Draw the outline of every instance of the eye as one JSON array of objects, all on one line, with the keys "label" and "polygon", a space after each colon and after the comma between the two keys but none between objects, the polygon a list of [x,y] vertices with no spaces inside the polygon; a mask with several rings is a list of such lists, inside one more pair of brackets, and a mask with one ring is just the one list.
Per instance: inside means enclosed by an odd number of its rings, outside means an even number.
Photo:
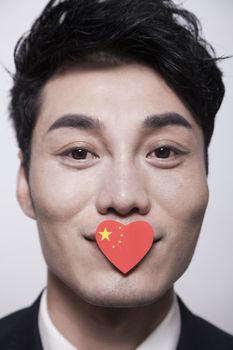
[{"label": "eye", "polygon": [[82,159],[86,159],[88,152],[87,150],[78,148],[77,149],[73,149],[70,153],[73,159],[77,159],[75,160]]},{"label": "eye", "polygon": [[[96,157],[96,155],[86,149],[82,148],[74,148],[69,150],[67,150],[64,154],[63,152],[63,156],[67,156],[75,160],[85,160],[91,158]],[[90,156],[87,159],[87,157],[89,154]]]},{"label": "eye", "polygon": [[179,151],[167,146],[163,146],[156,149],[148,155],[154,154],[157,157],[155,158],[166,159],[168,158],[176,155],[180,153]]}]

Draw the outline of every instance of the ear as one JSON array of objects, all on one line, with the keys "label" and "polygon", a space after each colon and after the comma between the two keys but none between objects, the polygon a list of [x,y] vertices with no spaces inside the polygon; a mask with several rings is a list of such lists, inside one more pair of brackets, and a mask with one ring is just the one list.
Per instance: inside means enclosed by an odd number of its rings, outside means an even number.
[{"label": "ear", "polygon": [[25,171],[23,164],[23,156],[21,150],[18,155],[18,156],[20,160],[20,166],[18,171],[17,182],[17,190],[16,188],[17,198],[21,208],[26,215],[31,218],[34,219],[36,218],[35,212],[33,206],[28,180]]}]

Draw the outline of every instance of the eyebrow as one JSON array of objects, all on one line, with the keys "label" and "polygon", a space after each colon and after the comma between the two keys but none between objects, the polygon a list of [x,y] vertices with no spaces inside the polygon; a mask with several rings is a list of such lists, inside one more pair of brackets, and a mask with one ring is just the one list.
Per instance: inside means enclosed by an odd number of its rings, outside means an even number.
[{"label": "eyebrow", "polygon": [[180,126],[184,127],[188,129],[192,129],[191,125],[184,117],[179,114],[175,112],[169,112],[171,113],[166,113],[153,115],[146,117],[142,124],[142,127],[146,129],[157,129],[173,125]]},{"label": "eyebrow", "polygon": [[[102,121],[98,118],[95,118],[91,116],[80,114],[68,114],[61,117],[54,122],[48,129],[47,133],[53,130],[61,128],[75,128],[87,130],[91,130],[100,131],[105,129],[106,127]],[[168,113],[164,113],[147,116],[141,125],[143,129],[158,129],[173,125],[180,126],[184,127],[188,129],[192,129],[191,124],[183,117],[179,114],[175,112],[170,112]]]},{"label": "eyebrow", "polygon": [[53,130],[61,128],[73,128],[99,130],[105,129],[105,125],[97,118],[93,118],[93,117],[81,114],[68,114],[63,116],[58,119],[52,124],[48,130],[48,132],[52,131]]}]

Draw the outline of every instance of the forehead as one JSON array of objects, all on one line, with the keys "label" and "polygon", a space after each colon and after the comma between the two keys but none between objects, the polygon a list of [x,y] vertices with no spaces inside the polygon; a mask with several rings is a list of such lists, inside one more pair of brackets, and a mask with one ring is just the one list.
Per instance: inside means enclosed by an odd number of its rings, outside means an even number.
[{"label": "forehead", "polygon": [[105,126],[115,130],[119,127],[134,129],[139,128],[146,116],[154,114],[172,113],[176,113],[182,116],[194,127],[198,127],[194,119],[189,111],[178,97],[157,72],[146,66],[134,63],[112,68],[90,68],[84,67],[74,68],[59,75],[52,77],[46,84],[42,92],[42,103],[39,115],[37,128],[42,129],[49,129],[54,122],[65,115],[79,114],[93,116],[102,121]]}]

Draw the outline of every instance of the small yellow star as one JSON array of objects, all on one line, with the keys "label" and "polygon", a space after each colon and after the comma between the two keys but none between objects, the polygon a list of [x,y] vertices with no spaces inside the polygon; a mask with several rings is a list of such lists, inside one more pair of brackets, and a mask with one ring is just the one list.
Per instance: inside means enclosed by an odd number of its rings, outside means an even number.
[{"label": "small yellow star", "polygon": [[109,232],[108,233],[107,228],[106,229],[105,227],[103,232],[99,232],[100,235],[102,235],[101,241],[102,240],[106,239],[109,240],[109,235],[113,232]]}]

